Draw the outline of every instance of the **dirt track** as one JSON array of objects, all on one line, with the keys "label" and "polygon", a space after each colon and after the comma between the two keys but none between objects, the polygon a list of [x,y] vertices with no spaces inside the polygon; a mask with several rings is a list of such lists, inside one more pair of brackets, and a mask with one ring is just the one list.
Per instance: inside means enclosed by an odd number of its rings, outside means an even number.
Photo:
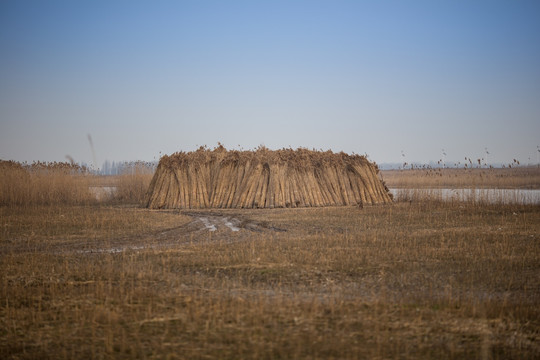
[{"label": "dirt track", "polygon": [[36,251],[59,254],[70,253],[90,254],[95,253],[120,253],[128,251],[138,251],[148,249],[160,249],[185,245],[201,244],[213,242],[236,242],[245,240],[252,232],[282,232],[287,230],[275,227],[265,222],[254,221],[242,215],[236,214],[228,214],[217,211],[207,212],[203,211],[199,212],[191,211],[189,212],[180,212],[179,214],[191,217],[191,221],[187,223],[155,233],[145,234],[136,237],[132,236],[108,239],[107,241],[68,242],[67,241],[41,248],[32,247],[31,249],[23,246],[16,250],[20,252],[31,251]]}]

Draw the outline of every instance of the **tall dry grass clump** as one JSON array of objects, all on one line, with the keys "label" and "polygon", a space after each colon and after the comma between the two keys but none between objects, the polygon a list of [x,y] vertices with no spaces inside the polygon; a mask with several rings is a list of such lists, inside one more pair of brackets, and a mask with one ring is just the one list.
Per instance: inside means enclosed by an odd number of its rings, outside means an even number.
[{"label": "tall dry grass clump", "polygon": [[269,208],[334,206],[391,203],[391,197],[383,182],[378,177],[378,167],[363,156],[340,153],[312,151],[305,149],[285,149],[274,151],[261,147],[254,151],[228,151],[221,145],[213,150],[202,147],[196,151],[187,153],[182,152],[162,157],[148,190],[147,206],[151,208]]},{"label": "tall dry grass clump", "polygon": [[89,173],[86,168],[77,165],[64,162],[55,162],[51,163],[35,162],[30,165],[25,165],[12,161],[0,161],[0,206],[19,206],[65,204],[80,204],[92,202],[95,198],[89,189]]},{"label": "tall dry grass clump", "polygon": [[145,200],[146,194],[154,173],[154,168],[151,164],[140,161],[139,161],[125,165],[123,168],[122,174],[114,177],[114,184],[115,190],[113,196],[114,200],[126,203],[139,204],[143,204]]}]

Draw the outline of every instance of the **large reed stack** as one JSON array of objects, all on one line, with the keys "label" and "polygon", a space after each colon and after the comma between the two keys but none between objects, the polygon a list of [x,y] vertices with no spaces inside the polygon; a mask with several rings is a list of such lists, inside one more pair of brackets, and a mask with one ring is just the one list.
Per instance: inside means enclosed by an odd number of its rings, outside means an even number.
[{"label": "large reed stack", "polygon": [[338,206],[368,204],[384,204],[392,201],[388,190],[378,176],[378,168],[363,156],[340,153],[312,151],[304,149],[286,149],[274,151],[261,147],[254,151],[228,151],[220,146],[212,150],[202,147],[196,151],[188,153],[181,152],[162,157],[147,192],[147,207],[152,208],[264,208],[287,207]]}]

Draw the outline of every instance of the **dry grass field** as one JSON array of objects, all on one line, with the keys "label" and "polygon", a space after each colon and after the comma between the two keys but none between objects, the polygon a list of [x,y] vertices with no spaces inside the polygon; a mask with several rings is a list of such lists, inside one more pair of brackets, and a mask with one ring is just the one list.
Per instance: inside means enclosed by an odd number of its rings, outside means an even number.
[{"label": "dry grass field", "polygon": [[440,168],[418,167],[413,169],[401,170],[385,170],[381,171],[383,177],[388,186],[392,188],[484,188],[511,189],[540,189],[540,168],[536,166],[524,167],[488,168]]},{"label": "dry grass field", "polygon": [[[85,173],[27,172],[5,166],[0,174],[0,359],[68,358],[271,359],[281,358],[454,359],[531,359],[540,358],[540,206],[478,202],[406,201],[383,206],[234,210],[146,210],[139,205],[152,175],[142,173],[104,179]],[[98,201],[88,188],[99,185],[117,186],[119,194]],[[529,174],[519,183],[530,183]]]}]

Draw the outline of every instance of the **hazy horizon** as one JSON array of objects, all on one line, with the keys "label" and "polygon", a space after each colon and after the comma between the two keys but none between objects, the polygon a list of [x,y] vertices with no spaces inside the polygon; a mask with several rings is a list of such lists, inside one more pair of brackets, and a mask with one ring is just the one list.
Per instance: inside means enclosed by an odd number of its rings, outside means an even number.
[{"label": "hazy horizon", "polygon": [[536,1],[369,2],[359,1],[281,1],[266,3],[235,1],[113,1],[75,2],[55,1],[3,1],[0,8],[0,159],[22,161],[66,161],[67,154],[77,162],[94,163],[88,133],[92,136],[97,167],[105,161],[158,160],[160,155],[195,150],[203,144],[213,149],[219,141],[229,149],[253,149],[262,144],[272,149],[301,147],[364,154],[378,163],[428,162],[443,159],[449,163],[487,157],[487,163],[537,163],[540,130],[540,3]]}]

